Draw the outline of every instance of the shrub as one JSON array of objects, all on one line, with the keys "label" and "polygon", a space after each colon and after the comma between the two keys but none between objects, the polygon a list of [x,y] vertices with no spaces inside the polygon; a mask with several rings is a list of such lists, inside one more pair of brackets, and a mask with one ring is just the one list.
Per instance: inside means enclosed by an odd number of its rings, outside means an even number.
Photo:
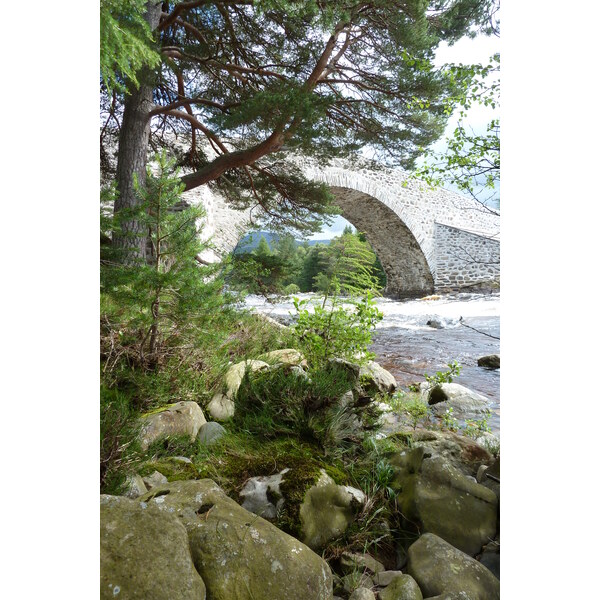
[{"label": "shrub", "polygon": [[294,306],[297,312],[297,320],[293,330],[298,345],[311,365],[323,365],[330,358],[337,357],[354,361],[365,362],[375,356],[366,350],[372,341],[372,333],[377,323],[383,318],[383,314],[377,309],[370,293],[357,300],[346,299],[345,303],[352,306],[343,306],[339,300],[339,296],[335,295],[327,306],[327,297],[321,306],[315,306],[313,312],[305,308],[308,301],[294,298]]}]

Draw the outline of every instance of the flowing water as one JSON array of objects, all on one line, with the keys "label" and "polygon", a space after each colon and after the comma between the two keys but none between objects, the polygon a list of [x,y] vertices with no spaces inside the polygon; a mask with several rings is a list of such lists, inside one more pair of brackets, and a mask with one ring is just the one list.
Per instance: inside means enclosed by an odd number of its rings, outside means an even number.
[{"label": "flowing water", "polygon": [[[424,381],[424,373],[432,375],[437,371],[446,371],[448,363],[456,360],[462,367],[460,376],[454,381],[487,397],[490,401],[491,416],[488,423],[493,432],[498,433],[500,429],[500,371],[477,367],[477,358],[490,354],[499,354],[500,348],[500,303],[499,294],[485,294],[458,293],[430,296],[422,299],[401,301],[382,298],[376,300],[377,306],[384,315],[375,332],[370,350],[376,354],[378,363],[392,373],[401,387],[406,388],[412,383]],[[292,322],[295,311],[291,301],[269,302],[258,296],[247,296],[246,306],[288,324]],[[299,294],[300,299],[313,299],[313,294]]]}]

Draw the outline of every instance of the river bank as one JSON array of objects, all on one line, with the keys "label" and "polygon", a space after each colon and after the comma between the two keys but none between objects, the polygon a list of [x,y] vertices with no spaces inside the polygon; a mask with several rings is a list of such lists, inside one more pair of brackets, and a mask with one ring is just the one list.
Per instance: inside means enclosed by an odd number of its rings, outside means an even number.
[{"label": "river bank", "polygon": [[[482,356],[500,353],[500,294],[457,293],[431,296],[422,299],[401,301],[378,297],[375,304],[384,315],[375,332],[370,350],[376,354],[376,361],[393,374],[401,388],[426,380],[424,375],[446,370],[449,362],[456,361],[463,367],[457,382],[490,399],[490,414],[489,425],[493,433],[500,434],[500,371],[477,367],[477,359]],[[246,308],[269,316],[287,325],[294,321],[294,307],[291,299],[274,298],[269,301],[260,296],[248,295],[243,303]],[[299,298],[318,303],[318,297],[313,294],[298,294]]]}]

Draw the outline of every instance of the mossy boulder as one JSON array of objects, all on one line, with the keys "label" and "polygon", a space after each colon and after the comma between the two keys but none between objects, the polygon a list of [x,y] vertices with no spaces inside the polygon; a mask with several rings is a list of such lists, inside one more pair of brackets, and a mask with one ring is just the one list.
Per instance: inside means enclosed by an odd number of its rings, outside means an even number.
[{"label": "mossy boulder", "polygon": [[399,510],[407,521],[419,523],[422,531],[434,533],[464,552],[471,555],[478,553],[484,544],[495,537],[497,530],[498,502],[496,495],[490,490],[462,474],[442,457],[424,458],[425,452],[423,447],[395,454],[390,460],[396,471],[394,485],[398,492]]},{"label": "mossy boulder", "polygon": [[251,600],[261,598],[280,600],[291,598],[307,600],[330,600],[333,595],[332,574],[326,562],[306,546],[262,518],[247,511],[226,495],[211,479],[193,481],[182,481],[166,484],[139,499],[149,506],[154,506],[179,518],[187,531],[193,561],[207,588],[207,596],[213,600]]},{"label": "mossy boulder", "polygon": [[423,600],[423,595],[416,581],[409,574],[402,574],[393,578],[389,585],[379,592],[379,600]]},{"label": "mossy boulder", "polygon": [[500,582],[488,569],[472,558],[454,547],[439,537],[427,532],[408,548],[408,562],[407,571],[415,579],[426,598],[438,596],[453,595],[462,595],[470,600],[500,600]]},{"label": "mossy boulder", "polygon": [[194,441],[201,426],[205,424],[206,420],[201,408],[195,401],[181,401],[142,415],[141,420],[140,441],[142,449],[146,450],[154,441],[173,435],[187,435]]},{"label": "mossy boulder", "polygon": [[440,431],[421,429],[410,429],[404,428],[392,434],[391,439],[403,440],[413,448],[422,447],[428,457],[442,457],[458,470],[465,475],[475,476],[481,465],[490,465],[494,460],[493,456],[483,447],[471,438],[449,431]]},{"label": "mossy boulder", "polygon": [[308,546],[314,549],[321,549],[329,542],[341,536],[355,519],[356,514],[364,502],[364,496],[359,490],[336,484],[333,479],[323,472],[317,483],[307,491],[299,511],[301,526],[300,539]]},{"label": "mossy boulder", "polygon": [[102,600],[112,600],[116,597],[134,600],[205,600],[206,588],[192,561],[185,526],[173,515],[128,498],[103,495],[101,499],[100,514],[100,596]]}]

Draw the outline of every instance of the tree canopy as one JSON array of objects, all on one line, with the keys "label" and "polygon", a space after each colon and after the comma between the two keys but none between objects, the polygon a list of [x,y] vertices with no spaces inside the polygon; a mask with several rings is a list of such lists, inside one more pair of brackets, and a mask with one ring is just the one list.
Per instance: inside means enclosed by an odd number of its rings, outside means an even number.
[{"label": "tree canopy", "polygon": [[[465,84],[457,74],[433,65],[435,50],[441,41],[451,42],[487,29],[494,0],[294,0],[164,1],[158,6],[154,0],[148,1],[143,19],[155,35],[147,50],[160,53],[161,65],[152,69],[151,54],[140,52],[128,63],[118,58],[103,58],[104,98],[104,121],[120,134],[117,185],[121,197],[115,210],[137,203],[131,181],[134,174],[144,177],[147,146],[171,145],[173,136],[188,135],[192,143],[180,156],[180,163],[189,169],[182,179],[187,190],[205,184],[217,185],[235,206],[260,206],[273,220],[287,220],[303,230],[316,230],[315,213],[326,213],[331,199],[324,186],[306,180],[297,166],[285,157],[297,152],[324,160],[338,156],[357,156],[364,147],[381,163],[411,168],[418,154],[442,134],[448,117],[448,105]],[[140,0],[103,0],[102,7],[130,11],[121,21],[134,25],[138,40],[144,40],[146,29],[140,24]],[[114,81],[127,81],[128,93],[122,93]],[[120,72],[112,78],[110,66]]]}]

